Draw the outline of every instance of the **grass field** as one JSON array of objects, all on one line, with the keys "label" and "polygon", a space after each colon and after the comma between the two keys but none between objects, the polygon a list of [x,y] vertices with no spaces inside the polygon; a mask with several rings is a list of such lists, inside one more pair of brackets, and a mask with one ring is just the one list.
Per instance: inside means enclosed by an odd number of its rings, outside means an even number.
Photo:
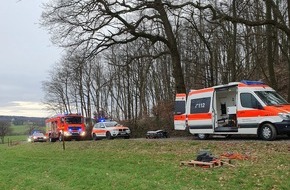
[{"label": "grass field", "polygon": [[[30,189],[64,190],[95,189],[119,189],[174,190],[205,189],[257,189],[266,190],[270,189],[285,190],[290,188],[290,166],[289,162],[290,154],[288,150],[290,140],[268,142],[255,140],[251,141],[220,140],[212,141],[205,141],[170,139],[151,140],[141,139],[116,139],[114,140],[86,141],[76,141],[66,142],[66,149],[62,150],[62,142],[50,143],[33,143],[21,142],[11,146],[4,144],[0,145],[0,189],[11,189],[15,190]],[[196,159],[197,153],[203,149],[211,150],[216,157],[225,152],[235,152],[250,156],[248,160],[232,160],[235,167],[223,166],[218,168],[208,169],[197,167],[180,166],[180,161]]]},{"label": "grass field", "polygon": [[[29,131],[29,129],[32,127],[28,125],[13,125],[11,126],[12,132],[13,134],[22,135],[28,135]],[[37,130],[45,131],[45,127],[36,127]]]}]

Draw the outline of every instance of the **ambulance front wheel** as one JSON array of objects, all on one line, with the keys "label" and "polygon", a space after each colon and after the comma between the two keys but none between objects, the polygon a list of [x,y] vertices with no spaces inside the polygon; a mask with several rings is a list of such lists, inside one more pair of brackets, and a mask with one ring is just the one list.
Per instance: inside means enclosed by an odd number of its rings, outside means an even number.
[{"label": "ambulance front wheel", "polygon": [[204,140],[208,139],[209,135],[210,134],[205,134],[199,133],[201,134],[197,134],[198,139],[203,140]]},{"label": "ambulance front wheel", "polygon": [[259,135],[263,140],[267,140],[270,141],[276,139],[277,135],[277,133],[276,129],[273,124],[268,123],[264,123],[266,124],[263,124],[260,130]]}]

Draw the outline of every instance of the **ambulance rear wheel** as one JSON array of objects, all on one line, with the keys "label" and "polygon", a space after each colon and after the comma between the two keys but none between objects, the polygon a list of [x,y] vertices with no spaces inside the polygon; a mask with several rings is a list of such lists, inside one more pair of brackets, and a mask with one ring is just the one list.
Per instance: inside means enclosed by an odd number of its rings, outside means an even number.
[{"label": "ambulance rear wheel", "polygon": [[209,135],[210,134],[204,134],[200,133],[202,134],[197,134],[198,139],[203,140],[204,140],[208,139]]},{"label": "ambulance rear wheel", "polygon": [[259,136],[264,140],[266,140],[270,141],[276,139],[277,135],[277,132],[274,126],[272,125],[274,124],[266,123],[264,124],[263,124],[260,130],[260,132]]}]

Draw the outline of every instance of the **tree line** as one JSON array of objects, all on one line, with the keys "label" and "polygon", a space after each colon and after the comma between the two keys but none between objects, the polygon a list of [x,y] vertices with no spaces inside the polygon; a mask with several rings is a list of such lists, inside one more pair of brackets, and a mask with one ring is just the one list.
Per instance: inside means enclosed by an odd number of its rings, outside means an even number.
[{"label": "tree line", "polygon": [[44,5],[41,23],[51,34],[53,43],[63,48],[65,53],[50,71],[49,78],[43,82],[43,89],[45,93],[45,102],[48,108],[56,112],[79,112],[88,117],[105,112],[111,118],[128,121],[134,128],[163,127],[172,125],[172,104],[175,93],[182,93],[187,91],[245,79],[256,80],[262,80],[283,95],[286,99],[290,100],[290,61],[289,56],[290,22],[289,1],[281,0],[277,1],[271,0],[258,1],[250,0],[226,0],[193,1],[183,0],[178,1],[168,0],[72,0],[68,1],[54,0]]}]

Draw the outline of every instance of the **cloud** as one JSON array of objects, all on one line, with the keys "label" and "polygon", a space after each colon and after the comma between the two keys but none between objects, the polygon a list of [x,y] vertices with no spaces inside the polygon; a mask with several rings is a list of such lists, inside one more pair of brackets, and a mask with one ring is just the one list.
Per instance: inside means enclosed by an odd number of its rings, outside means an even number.
[{"label": "cloud", "polygon": [[49,115],[45,109],[44,105],[40,103],[44,96],[44,94],[41,88],[41,82],[47,78],[48,72],[54,63],[58,60],[61,55],[61,49],[53,46],[49,40],[49,36],[47,31],[40,27],[39,21],[42,11],[41,4],[47,2],[47,0],[36,0],[24,1],[2,0],[0,3],[0,22],[1,24],[0,47],[0,115],[27,116],[31,116],[40,117]]},{"label": "cloud", "polygon": [[18,116],[37,117],[48,117],[52,114],[46,110],[45,109],[45,105],[42,103],[38,102],[20,101],[12,101],[3,106],[0,107],[0,115]]}]

